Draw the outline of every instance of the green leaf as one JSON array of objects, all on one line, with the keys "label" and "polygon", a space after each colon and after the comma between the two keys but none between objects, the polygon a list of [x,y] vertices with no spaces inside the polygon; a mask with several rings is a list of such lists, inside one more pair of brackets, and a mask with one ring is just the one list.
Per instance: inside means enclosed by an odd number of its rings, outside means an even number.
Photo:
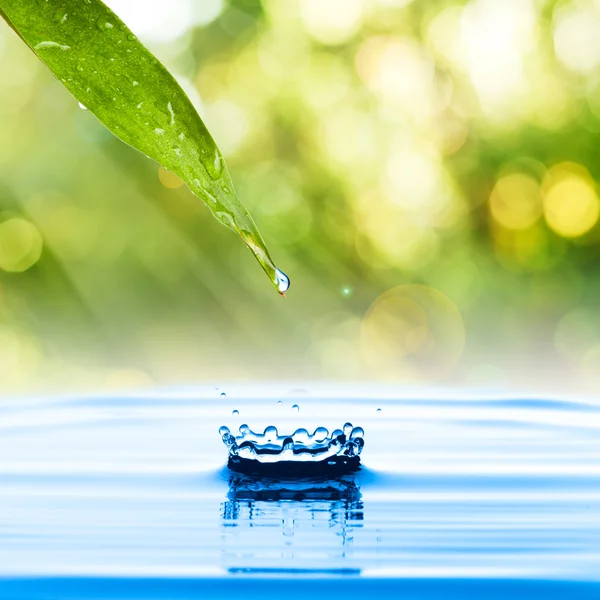
[{"label": "green leaf", "polygon": [[178,175],[207,206],[218,221],[240,235],[280,293],[284,293],[289,285],[288,277],[276,268],[253,220],[236,196],[231,178],[222,156],[210,134],[189,99],[171,74],[143,45],[119,18],[99,0],[0,0],[0,13],[16,32],[48,67],[74,97],[100,120],[114,135]]}]

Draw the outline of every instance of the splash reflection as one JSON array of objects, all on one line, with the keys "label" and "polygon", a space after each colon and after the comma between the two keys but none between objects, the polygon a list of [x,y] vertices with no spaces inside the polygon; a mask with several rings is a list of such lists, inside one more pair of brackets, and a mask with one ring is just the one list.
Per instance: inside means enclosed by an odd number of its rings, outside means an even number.
[{"label": "splash reflection", "polygon": [[304,573],[357,574],[361,572],[353,558],[353,545],[354,529],[363,527],[364,511],[360,489],[352,476],[334,479],[305,479],[301,480],[261,479],[242,474],[234,474],[230,476],[227,500],[221,504],[222,553],[226,568],[231,572],[258,573]]}]

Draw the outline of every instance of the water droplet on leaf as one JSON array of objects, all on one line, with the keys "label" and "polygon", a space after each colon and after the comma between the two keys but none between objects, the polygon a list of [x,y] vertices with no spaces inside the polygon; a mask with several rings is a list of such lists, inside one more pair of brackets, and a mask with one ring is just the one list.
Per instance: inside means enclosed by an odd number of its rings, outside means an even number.
[{"label": "water droplet on leaf", "polygon": [[280,270],[276,269],[275,273],[276,281],[277,288],[280,294],[284,294],[288,290],[290,286],[290,280],[288,276]]}]

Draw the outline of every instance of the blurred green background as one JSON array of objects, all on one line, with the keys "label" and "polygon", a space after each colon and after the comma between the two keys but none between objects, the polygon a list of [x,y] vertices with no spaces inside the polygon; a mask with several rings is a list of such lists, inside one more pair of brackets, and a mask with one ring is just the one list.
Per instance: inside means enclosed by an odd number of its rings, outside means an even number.
[{"label": "blurred green background", "polygon": [[114,138],[78,104],[4,23],[0,24],[0,391],[5,393],[61,390],[74,391],[255,380],[387,381],[502,391],[593,393],[600,388],[599,248],[600,108],[600,0],[472,0],[465,2],[390,0],[114,0],[107,2],[174,73],[199,110],[225,156],[240,197],[256,220],[276,262],[293,281],[286,300],[280,299],[242,242],[220,225],[177,178]]}]

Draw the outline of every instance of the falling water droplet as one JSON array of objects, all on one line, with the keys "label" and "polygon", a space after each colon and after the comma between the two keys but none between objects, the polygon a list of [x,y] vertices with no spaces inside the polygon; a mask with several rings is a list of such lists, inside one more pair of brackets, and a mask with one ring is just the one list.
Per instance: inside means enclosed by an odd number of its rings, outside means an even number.
[{"label": "falling water droplet", "polygon": [[233,417],[234,416],[238,416],[239,415],[239,411],[236,409],[235,408],[232,412]]},{"label": "falling water droplet", "polygon": [[281,406],[282,405],[282,401],[280,399],[278,402],[277,400],[277,405]]},{"label": "falling water droplet", "polygon": [[290,280],[288,276],[280,270],[276,269],[275,275],[277,288],[280,294],[284,294],[288,290],[290,286]]},{"label": "falling water droplet", "polygon": [[85,111],[89,110],[87,108],[87,107],[80,102],[78,102],[78,104],[79,108]]},{"label": "falling water droplet", "polygon": [[381,408],[377,408],[377,413],[381,413],[382,411],[382,409]]},{"label": "falling water droplet", "polygon": [[226,393],[225,392],[221,392],[220,395],[222,397],[226,397]]},{"label": "falling water droplet", "polygon": [[292,411],[297,413],[299,410],[299,405],[295,404],[292,407]]}]

